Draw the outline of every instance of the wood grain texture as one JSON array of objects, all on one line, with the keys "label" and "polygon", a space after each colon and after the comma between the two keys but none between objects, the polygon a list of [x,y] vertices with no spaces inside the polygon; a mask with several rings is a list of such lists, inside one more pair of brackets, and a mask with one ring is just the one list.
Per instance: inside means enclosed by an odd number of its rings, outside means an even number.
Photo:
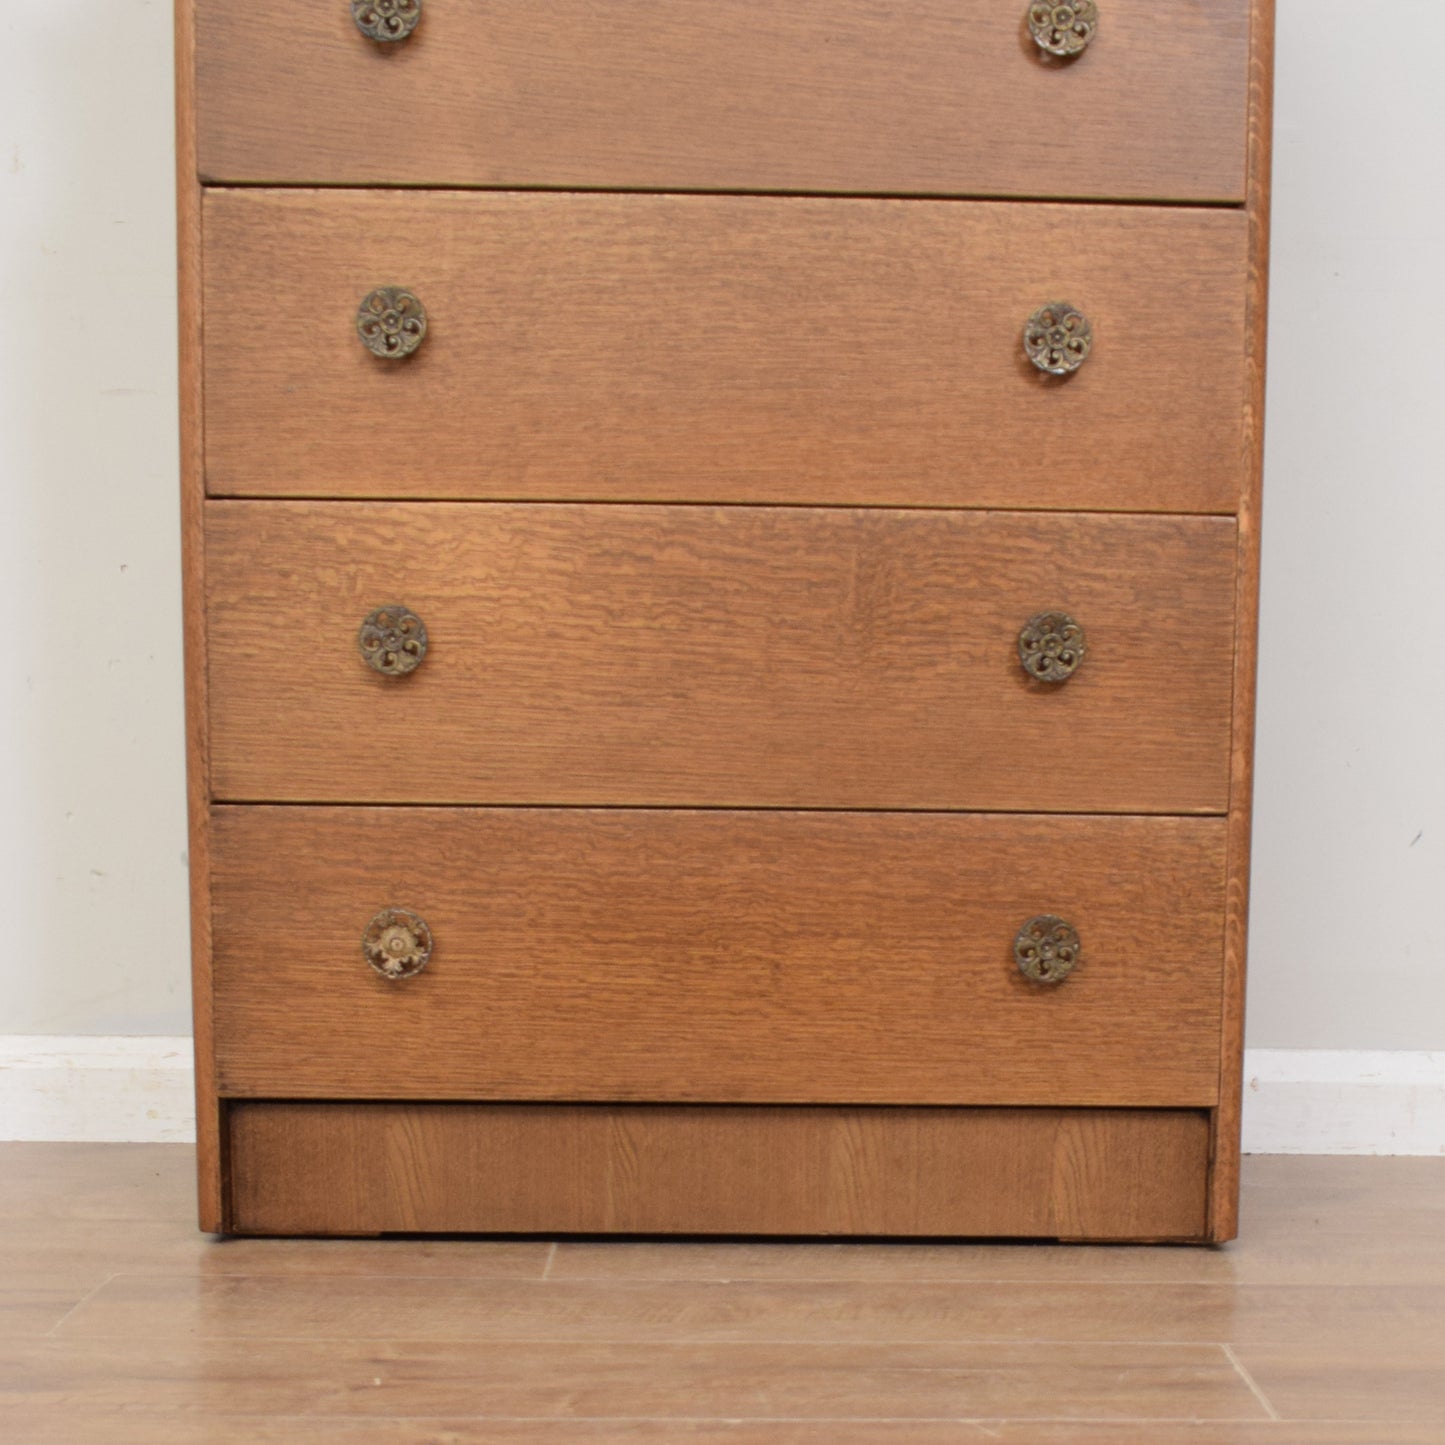
[{"label": "wood grain texture", "polygon": [[[1259,1347],[1309,1353],[1325,1369],[1338,1360],[1367,1361],[1387,1379],[1391,1357],[1415,1377],[1434,1351],[1433,1388],[1418,1401],[1435,1406],[1430,1412],[1400,1409],[1405,1419],[1438,1418],[1445,1390],[1437,1360],[1445,1339],[1445,1294],[1439,1288],[1155,1286],[1093,1284],[927,1284],[880,1281],[868,1285],[640,1283],[620,1290],[614,1285],[559,1281],[397,1279],[385,1285],[363,1279],[134,1278],[122,1274],[105,1285],[54,1332],[57,1339],[133,1337],[160,1345],[195,1336],[228,1337],[234,1349],[276,1336],[278,1318],[287,1320],[295,1341],[386,1339],[413,1341],[568,1342],[580,1347],[620,1339],[663,1347],[689,1342],[722,1346],[749,1335],[780,1350],[892,1343],[945,1348],[966,1340],[1003,1342],[1047,1356],[1046,1342],[1214,1344],[1227,1339],[1240,1359]],[[1359,1419],[1349,1407],[1319,1413]]]},{"label": "wood grain texture", "polygon": [[1234,1238],[1238,1231],[1238,1203],[1255,718],[1268,293],[1274,53],[1274,0],[1254,0],[1250,81],[1249,184],[1250,274],[1244,370],[1246,381],[1238,538],[1234,699],[1232,726],[1228,898],[1223,1006],[1220,1100],[1216,1114],[1211,1176],[1210,1233],[1215,1242]]},{"label": "wood grain texture", "polygon": [[1245,1235],[1226,1249],[1173,1249],[924,1240],[672,1240],[406,1239],[204,1238],[193,1231],[194,1153],[187,1145],[0,1144],[0,1319],[40,1289],[74,1290],[79,1306],[48,1335],[0,1333],[0,1413],[6,1445],[511,1445],[958,1445],[962,1441],[1062,1445],[1438,1445],[1445,1430],[1445,1374],[1439,1369],[1445,1256],[1445,1158],[1247,1157],[1243,1162]]},{"label": "wood grain texture", "polygon": [[211,1025],[211,971],[209,873],[209,701],[207,687],[205,615],[204,446],[201,191],[196,176],[194,93],[194,9],[192,0],[178,0],[175,9],[175,50],[177,145],[180,502],[185,680],[185,720],[191,944],[190,966],[195,1066],[199,1227],[212,1232],[220,1228],[222,1180],[220,1103],[216,1097]]},{"label": "wood grain texture", "polygon": [[903,1251],[888,1243],[836,1245],[766,1241],[563,1241],[547,1271],[548,1280],[617,1280],[769,1281],[779,1285],[825,1280],[871,1281],[896,1285],[980,1281],[1131,1286],[1143,1294],[1155,1287],[1195,1282],[1229,1288],[1276,1285],[1326,1287],[1359,1286],[1388,1298],[1389,1289],[1445,1286],[1445,1159],[1245,1156],[1242,1190],[1247,1229],[1233,1248],[1195,1251],[1163,1251],[1147,1248],[1094,1251],[999,1244],[961,1250],[949,1244],[916,1244]]},{"label": "wood grain texture", "polygon": [[[516,1341],[459,1344],[370,1338],[322,1341],[248,1340],[241,1350],[212,1339],[173,1339],[147,1357],[144,1339],[112,1338],[15,1346],[16,1404],[6,1404],[6,1445],[527,1445],[996,1445],[1004,1431],[958,1417],[966,1413],[1021,1415],[1045,1434],[1006,1436],[1012,1443],[1062,1440],[1039,1417],[1047,1414],[1082,1426],[1081,1416],[1109,1416],[1124,1434],[1083,1436],[1089,1443],[1166,1445],[1183,1438],[1197,1445],[1330,1445],[1336,1434],[1260,1436],[1242,1421],[1266,1418],[1223,1351],[1212,1345],[1053,1344],[1043,1351],[1003,1340],[921,1346],[891,1343],[778,1347],[765,1341],[703,1344],[613,1344]],[[48,1432],[26,1433],[46,1394],[36,1381],[54,1382]],[[1226,1420],[1239,1434],[1196,1434],[1190,1420]],[[1134,1434],[1119,1415],[1152,1422],[1153,1434]],[[1417,1437],[1391,1434],[1366,1440],[1364,1445],[1397,1445]]]},{"label": "wood grain texture", "polygon": [[[353,808],[218,808],[213,822],[217,1057],[223,1094],[276,1097],[1212,1106],[1218,1087],[1224,821],[901,814]],[[412,909],[428,920],[437,944],[426,972],[400,983],[381,979],[363,961],[359,939],[370,917],[389,905]],[[1082,936],[1085,962],[1057,988],[1028,983],[1011,956],[1018,927],[1042,912],[1069,917]]]},{"label": "wood grain texture", "polygon": [[[1038,1377],[1081,1409],[1106,1393],[1109,1376],[1123,1384],[1113,1397],[1147,1409],[1149,1401],[1166,1398],[1181,1418],[1084,1421],[929,1419],[707,1420],[637,1417],[580,1420],[574,1417],[522,1420],[430,1415],[373,1419],[230,1416],[216,1412],[204,1382],[242,1376],[246,1361],[204,1344],[186,1351],[198,1367],[191,1381],[174,1377],[167,1395],[203,1399],[206,1445],[296,1445],[298,1428],[304,1428],[307,1445],[837,1445],[845,1438],[848,1445],[1439,1445],[1439,1426],[1362,1420],[1341,1424],[1313,1421],[1291,1424],[1238,1416],[1250,1408],[1239,1392],[1248,1389],[1221,1352],[1198,1346],[1160,1351],[1129,1347],[1069,1352],[1068,1364]],[[53,1445],[58,1416],[88,1445],[195,1445],[195,1417],[156,1409],[140,1390],[119,1385],[115,1393],[144,1400],[122,1414],[67,1404],[59,1416],[54,1407],[20,1405],[7,1414],[8,1445]],[[957,1378],[994,1384],[1003,1371],[1023,1375],[1017,1346],[971,1346],[935,1369],[940,1394]],[[429,1378],[447,1367],[475,1371],[509,1365],[516,1352],[506,1350],[499,1361],[460,1349],[441,1362],[419,1347],[402,1355],[417,1357],[417,1372]],[[294,1351],[320,1377],[339,1367],[365,1370],[368,1346],[359,1342],[354,1348]],[[644,1389],[656,1356],[639,1349],[634,1357],[599,1362],[609,1381],[629,1370]],[[106,1380],[116,1379],[140,1350],[111,1344],[97,1353],[98,1372]],[[561,1348],[537,1367],[556,1369],[560,1394],[573,1357]],[[817,1368],[824,1379],[852,1378],[858,1368],[826,1361]],[[1182,1416],[1202,1401],[1226,1413],[1223,1422]],[[276,1344],[263,1352],[262,1363],[285,1360],[286,1346]],[[779,1364],[758,1350],[763,1379],[778,1373]],[[1053,1346],[1045,1352],[1057,1363],[1060,1352]],[[717,1379],[698,1364],[700,1378]],[[1413,1393],[1427,1399],[1428,1385]]]},{"label": "wood grain texture", "polygon": [[[1239,211],[748,197],[212,191],[206,197],[207,482],[212,495],[728,501],[1228,512],[1238,504],[1247,225]],[[355,335],[356,306],[374,286],[409,285],[428,307],[429,333],[419,352],[402,363],[375,359]],[[1044,377],[1023,355],[1022,327],[1037,307],[1063,298],[1085,310],[1095,328],[1093,354],[1072,378]]]},{"label": "wood grain texture", "polygon": [[229,1224],[236,1233],[316,1234],[409,1231],[951,1235],[1194,1238],[1203,1230],[1209,1123],[1198,1112],[1061,1110],[854,1110],[290,1103],[233,1103],[229,1114],[234,1162]]},{"label": "wood grain texture", "polygon": [[1024,4],[917,0],[891,8],[862,0],[778,7],[763,0],[716,0],[707,6],[568,0],[510,6],[429,0],[423,24],[406,45],[376,47],[357,34],[342,3],[200,0],[200,169],[209,180],[405,185],[554,186],[564,188],[901,192],[1239,200],[1243,194],[1248,0],[1160,7],[1151,0],[1112,0],[1093,46],[1073,64],[1043,58],[1027,35]]},{"label": "wood grain texture", "polygon": [[0,1283],[43,1275],[57,1287],[90,1290],[114,1273],[181,1276],[196,1281],[217,1275],[348,1276],[615,1282],[624,1288],[650,1281],[892,1284],[1005,1283],[1130,1285],[1141,1293],[1191,1282],[1230,1288],[1262,1285],[1362,1287],[1370,1292],[1445,1284],[1445,1158],[1245,1156],[1242,1183],[1246,1235],[1230,1248],[1164,1251],[1147,1247],[1094,1250],[994,1242],[963,1248],[940,1242],[780,1242],[773,1240],[578,1240],[464,1239],[277,1241],[232,1239],[219,1244],[193,1229],[195,1157],[192,1146],[0,1143]]},{"label": "wood grain texture", "polygon": [[[1225,0],[1162,18],[1146,0],[1112,0],[1091,51],[1072,64],[1042,60],[1011,9],[913,0],[896,15],[863,0],[782,9],[726,0],[701,11],[555,0],[511,10],[435,1],[410,45],[378,49],[357,36],[344,6],[178,0],[176,16],[187,717],[201,1225],[219,1228],[226,1182],[217,1070],[236,1068],[237,1093],[349,1097],[619,1099],[1170,1105],[1213,1109],[1207,1211],[1191,1237],[1233,1238],[1237,1211],[1267,257],[1272,0]],[[976,942],[1039,877],[1038,859],[1100,918],[1109,958],[1053,995],[1049,1021],[977,986],[967,1016],[954,1004],[959,979],[993,978]],[[210,824],[212,796],[241,800],[1019,811],[1022,816],[709,814],[235,808],[227,913],[212,980]],[[350,895],[373,882],[439,896],[448,946],[404,995],[362,973]],[[362,670],[352,640],[363,611],[399,599],[427,615],[434,649],[423,672],[397,688]],[[398,281],[419,290],[433,315],[427,346],[402,367],[372,361],[350,321],[365,289]],[[1046,605],[1084,614],[1092,656],[1064,690],[1031,688],[1012,657],[1018,622]],[[1018,346],[1023,316],[1064,296],[1094,319],[1095,356],[1063,385],[1034,374]],[[744,192],[732,195],[202,190],[197,178],[250,183]],[[397,506],[423,500],[783,503],[774,509]],[[274,898],[303,942],[279,966],[296,1015],[265,995],[254,961],[276,956]],[[1243,209],[868,199],[868,195],[1220,202]],[[1126,976],[1126,923],[1165,967]],[[214,497],[377,499],[379,506],[202,501]],[[1228,821],[1044,815],[1228,812]],[[336,998],[362,1035],[333,1038]],[[1013,511],[802,511],[809,506]],[[816,1152],[830,1133],[795,1122]]]},{"label": "wood grain texture", "polygon": [[[1233,519],[773,508],[210,502],[207,533],[214,796],[224,800],[901,808],[1093,812],[1224,812],[1228,799],[1235,538]],[[373,608],[400,601],[424,617],[431,643],[424,665],[405,679],[382,678],[360,660],[356,630]],[[1017,659],[1017,632],[1032,614],[1062,607],[1087,628],[1089,655],[1072,679],[1054,687],[1030,680]]]}]

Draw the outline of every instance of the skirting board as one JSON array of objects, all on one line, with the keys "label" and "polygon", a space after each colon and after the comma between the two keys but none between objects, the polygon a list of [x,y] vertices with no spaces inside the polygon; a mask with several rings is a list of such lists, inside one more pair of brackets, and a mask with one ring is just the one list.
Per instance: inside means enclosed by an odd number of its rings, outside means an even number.
[{"label": "skirting board", "polygon": [[54,1036],[0,1035],[0,1141],[193,1142],[195,1135],[193,1051],[190,1037]]},{"label": "skirting board", "polygon": [[1261,1050],[1246,1050],[1243,1113],[1243,1150],[1255,1154],[1445,1155],[1445,1051]]},{"label": "skirting board", "polygon": [[[1445,1051],[1250,1050],[1246,1052],[1243,1139],[1245,1153],[1389,1155],[1445,1155]],[[186,1142],[194,1140],[192,1055],[189,1037],[0,1036],[0,1140]]]}]

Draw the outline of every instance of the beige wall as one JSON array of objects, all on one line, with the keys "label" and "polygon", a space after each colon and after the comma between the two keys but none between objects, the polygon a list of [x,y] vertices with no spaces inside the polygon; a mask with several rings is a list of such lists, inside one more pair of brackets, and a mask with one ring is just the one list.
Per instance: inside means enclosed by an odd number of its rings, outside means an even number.
[{"label": "beige wall", "polygon": [[1445,565],[1445,393],[1433,319],[1445,241],[1445,91],[1426,42],[1435,13],[1425,0],[1354,6],[1343,0],[1281,0],[1276,97],[1276,177],[1254,886],[1249,1041],[1259,1046],[1420,1049],[1445,1048],[1445,980],[1437,918],[1445,893],[1445,644],[1439,623]]},{"label": "beige wall", "polygon": [[[1445,549],[1445,468],[1438,433],[1444,409],[1434,307],[1445,244],[1445,96],[1429,44],[1436,8],[1418,0],[1369,7],[1340,0],[1280,0],[1277,181],[1250,1043],[1264,1047],[1445,1049],[1445,970],[1437,965],[1436,906],[1445,895],[1445,651],[1437,633]],[[187,1025],[178,555],[176,543],[169,5],[163,0],[0,0],[7,83],[0,93],[0,242],[6,291],[0,362],[0,444],[8,654],[0,675],[0,863],[10,891],[8,946],[0,951],[0,1032],[183,1032]]]},{"label": "beige wall", "polygon": [[6,945],[0,948],[0,1033],[184,1032],[189,1029],[176,479],[175,335],[170,7],[166,0],[0,0],[0,49],[6,60],[0,95],[0,257],[5,299],[0,327],[0,450],[5,658],[0,670],[0,872],[8,890]]}]

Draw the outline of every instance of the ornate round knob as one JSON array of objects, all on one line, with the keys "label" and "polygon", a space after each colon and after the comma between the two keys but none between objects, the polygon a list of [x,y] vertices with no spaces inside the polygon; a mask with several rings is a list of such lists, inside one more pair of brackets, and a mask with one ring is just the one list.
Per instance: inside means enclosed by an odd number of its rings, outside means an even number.
[{"label": "ornate round knob", "polygon": [[1059,984],[1081,963],[1081,945],[1077,931],[1065,919],[1052,915],[1039,915],[1026,922],[1017,934],[1014,945],[1015,959],[1020,970],[1031,981],[1043,984]]},{"label": "ornate round knob", "polygon": [[421,618],[404,606],[395,605],[376,609],[364,619],[358,634],[358,647],[365,662],[378,673],[393,677],[404,676],[414,671],[425,658],[428,642],[426,628]]},{"label": "ornate round knob", "polygon": [[1036,368],[1051,375],[1061,376],[1076,372],[1088,357],[1092,343],[1091,325],[1084,315],[1068,302],[1052,302],[1042,307],[1030,317],[1024,331],[1024,345],[1027,356]]},{"label": "ornate round knob", "polygon": [[1086,656],[1086,638],[1083,628],[1068,614],[1060,612],[1044,612],[1031,617],[1019,634],[1018,649],[1020,660],[1025,670],[1031,677],[1047,683],[1059,683],[1072,676]]},{"label": "ornate round knob", "polygon": [[397,980],[412,977],[425,968],[432,954],[433,942],[431,931],[426,921],[412,911],[396,908],[387,908],[375,915],[368,924],[362,938],[362,950],[367,963],[386,979]]},{"label": "ornate round knob", "polygon": [[363,299],[358,310],[356,324],[361,341],[374,355],[386,359],[401,359],[411,355],[419,348],[427,333],[427,316],[423,304],[415,294],[400,287],[384,287],[373,290]]},{"label": "ornate round knob", "polygon": [[1065,0],[1061,3],[1044,3],[1040,0],[1029,7],[1028,24],[1032,37],[1039,48],[1052,55],[1068,58],[1080,54],[1093,38],[1098,24],[1098,10],[1094,0]]},{"label": "ornate round knob", "polygon": [[351,0],[352,17],[358,29],[369,39],[381,42],[394,42],[404,40],[412,34],[421,19],[422,0]]}]

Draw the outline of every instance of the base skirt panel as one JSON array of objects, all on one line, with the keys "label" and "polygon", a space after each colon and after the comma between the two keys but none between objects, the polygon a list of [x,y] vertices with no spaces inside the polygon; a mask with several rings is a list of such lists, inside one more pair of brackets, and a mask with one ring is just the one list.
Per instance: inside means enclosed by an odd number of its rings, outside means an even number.
[{"label": "base skirt panel", "polygon": [[1211,1118],[1204,1110],[312,1102],[232,1101],[227,1110],[229,1144],[228,1233],[263,1235],[358,1235],[432,1233],[949,1236],[1202,1241],[1205,1237]]}]

